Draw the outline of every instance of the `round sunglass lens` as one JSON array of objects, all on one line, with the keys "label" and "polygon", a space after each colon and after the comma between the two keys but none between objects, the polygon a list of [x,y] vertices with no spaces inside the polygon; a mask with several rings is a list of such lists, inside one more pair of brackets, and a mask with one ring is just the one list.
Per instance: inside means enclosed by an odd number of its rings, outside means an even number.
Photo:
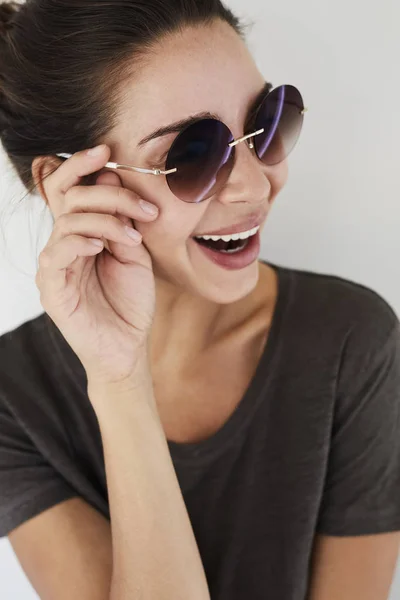
[{"label": "round sunglass lens", "polygon": [[298,89],[291,85],[283,85],[272,90],[264,100],[260,107],[255,120],[255,130],[264,129],[264,133],[254,136],[254,143],[256,152],[260,160],[270,166],[282,162],[294,148],[300,136],[304,117],[304,105],[302,97]]},{"label": "round sunglass lens", "polygon": [[166,170],[177,168],[177,172],[167,175],[167,182],[172,193],[183,201],[197,203],[207,199],[219,191],[226,182],[232,169],[234,158],[234,149],[227,145],[233,140],[231,132],[223,123],[215,119],[203,119],[191,125],[178,135],[170,149],[166,164]]}]

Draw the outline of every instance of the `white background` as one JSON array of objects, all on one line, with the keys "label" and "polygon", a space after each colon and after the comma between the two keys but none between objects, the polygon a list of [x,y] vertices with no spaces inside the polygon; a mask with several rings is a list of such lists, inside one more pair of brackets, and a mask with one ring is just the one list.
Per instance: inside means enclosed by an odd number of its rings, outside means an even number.
[{"label": "white background", "polygon": [[[275,85],[289,82],[299,87],[309,108],[301,139],[289,160],[290,174],[288,183],[276,202],[263,234],[262,257],[284,265],[342,276],[370,287],[380,293],[400,315],[400,280],[399,276],[400,238],[399,150],[400,136],[400,79],[398,74],[400,7],[398,0],[365,1],[359,0],[281,0],[267,3],[263,0],[230,0],[227,5],[256,21],[249,38],[250,46],[262,72]],[[0,333],[11,329],[42,312],[34,280],[37,255],[50,233],[51,221],[43,212],[41,200],[36,196],[27,197],[20,203],[24,191],[13,175],[3,153],[0,157],[0,196],[2,209],[1,224],[6,234],[7,247],[0,239]],[[5,538],[0,543],[1,600],[31,600],[37,597],[28,583],[7,542]],[[391,600],[400,597],[400,567],[392,587]]]}]

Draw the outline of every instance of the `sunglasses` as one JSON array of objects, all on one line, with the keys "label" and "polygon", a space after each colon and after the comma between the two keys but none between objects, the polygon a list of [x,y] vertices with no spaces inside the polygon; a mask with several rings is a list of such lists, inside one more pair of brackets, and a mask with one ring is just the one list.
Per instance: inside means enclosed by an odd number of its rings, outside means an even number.
[{"label": "sunglasses", "polygon": [[[271,85],[269,90],[254,113],[248,119],[249,128],[253,129],[252,133],[235,140],[229,128],[218,119],[200,119],[182,130],[171,145],[166,158],[165,169],[147,169],[110,162],[106,163],[105,167],[165,176],[170,190],[178,199],[188,203],[199,203],[218,193],[224,186],[228,180],[235,163],[236,145],[246,140],[250,149],[254,149],[259,160],[265,165],[272,166],[280,163],[288,156],[295,146],[301,133],[305,111],[302,96],[297,88],[291,85],[281,85],[273,90]],[[73,154],[59,153],[59,157],[70,158]]]}]

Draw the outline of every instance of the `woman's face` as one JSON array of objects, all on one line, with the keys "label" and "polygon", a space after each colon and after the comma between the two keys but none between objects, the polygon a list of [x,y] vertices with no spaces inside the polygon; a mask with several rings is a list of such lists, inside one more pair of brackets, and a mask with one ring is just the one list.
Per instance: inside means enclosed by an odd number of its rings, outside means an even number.
[{"label": "woman's face", "polygon": [[[161,162],[178,133],[165,135],[138,147],[138,142],[161,127],[205,111],[216,114],[230,129],[235,139],[245,135],[244,128],[251,104],[263,88],[265,80],[240,37],[224,22],[217,21],[210,27],[189,28],[164,40],[147,59],[146,64],[123,90],[118,124],[104,141],[109,144],[111,151],[110,160],[139,167],[151,168]],[[186,203],[176,197],[169,189],[165,177],[118,170],[124,186],[159,207],[159,216],[153,223],[134,222],[143,237],[143,243],[151,255],[156,279],[179,293],[188,293],[221,304],[234,302],[248,295],[257,285],[259,272],[257,259],[248,266],[238,270],[227,270],[211,261],[192,237],[235,225],[248,217],[261,212],[266,217],[275,198],[287,180],[287,161],[271,167],[264,165],[244,141],[236,146],[236,161],[227,183],[219,193],[200,203]]]}]

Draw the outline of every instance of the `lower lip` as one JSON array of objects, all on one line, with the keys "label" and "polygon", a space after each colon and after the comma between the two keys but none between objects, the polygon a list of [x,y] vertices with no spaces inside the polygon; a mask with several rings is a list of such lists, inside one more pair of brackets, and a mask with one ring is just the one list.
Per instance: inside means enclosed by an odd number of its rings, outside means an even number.
[{"label": "lower lip", "polygon": [[255,235],[251,237],[246,247],[242,250],[234,254],[229,254],[218,252],[200,244],[193,240],[197,247],[213,262],[219,266],[228,270],[235,270],[242,269],[250,265],[258,258],[260,251],[260,232],[258,231]]}]

